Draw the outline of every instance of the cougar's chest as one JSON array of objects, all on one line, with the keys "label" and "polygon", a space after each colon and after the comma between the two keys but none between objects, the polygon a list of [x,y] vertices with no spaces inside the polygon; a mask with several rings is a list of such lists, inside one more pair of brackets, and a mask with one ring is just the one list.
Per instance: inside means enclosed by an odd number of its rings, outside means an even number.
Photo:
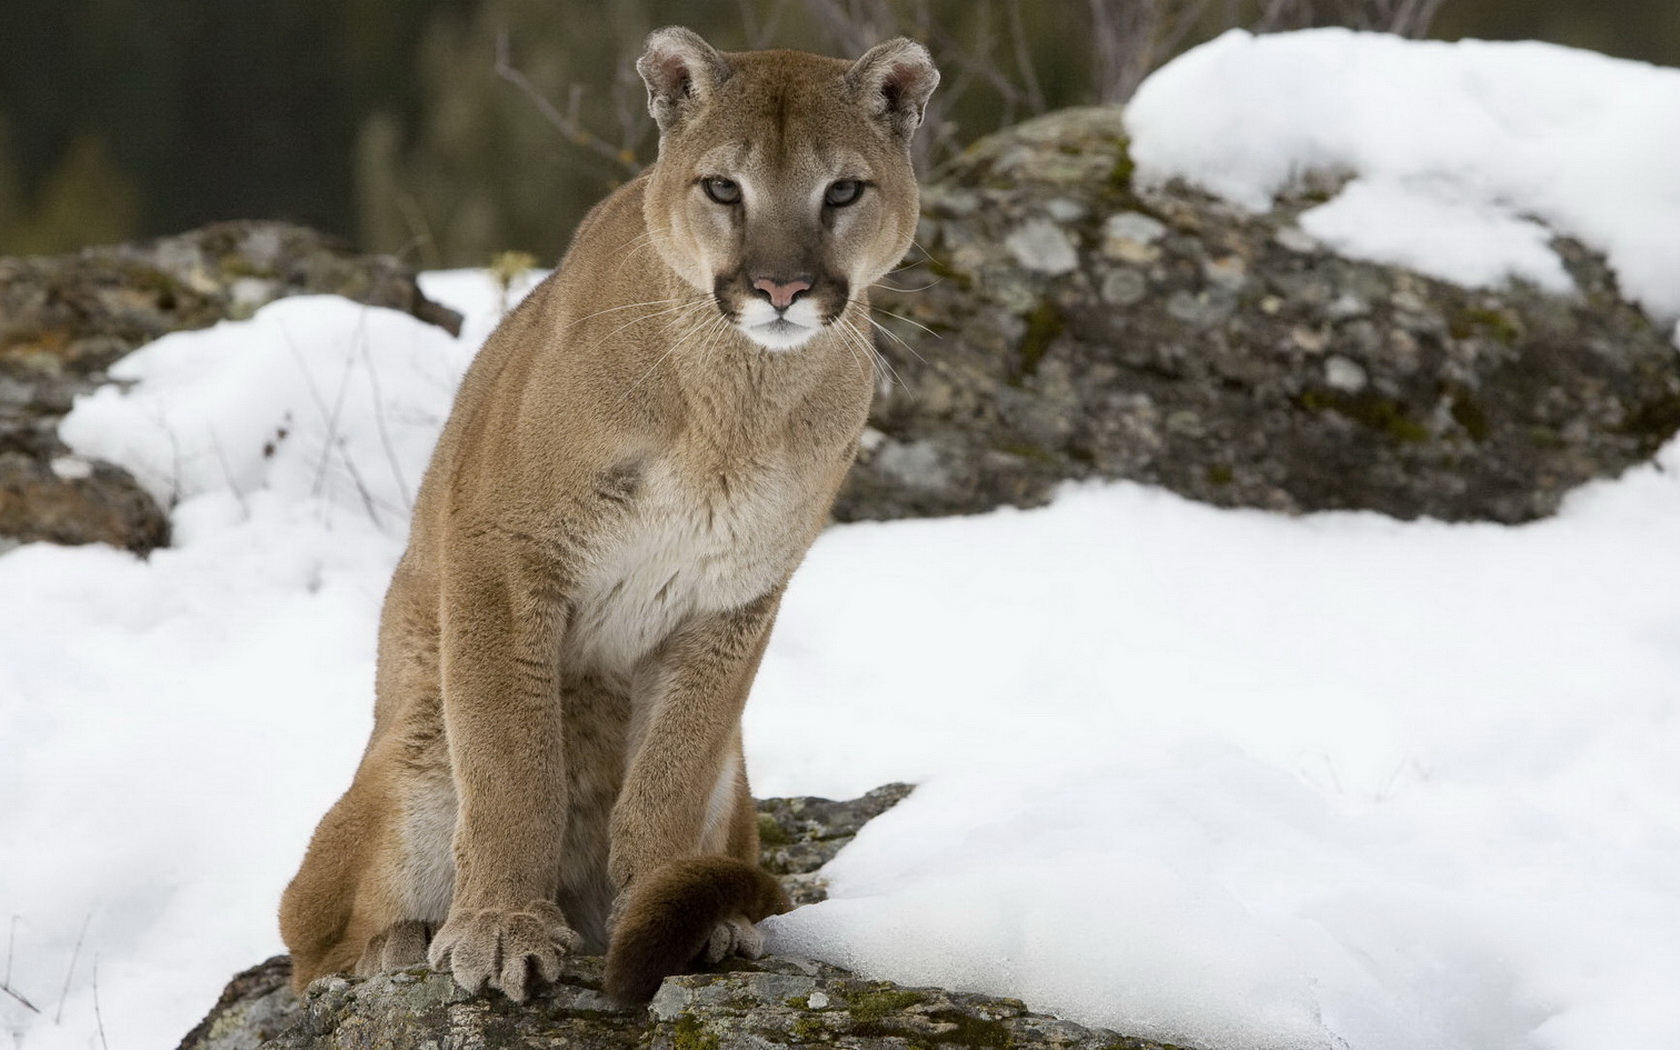
[{"label": "cougar's chest", "polygon": [[581,579],[564,650],[568,671],[616,678],[630,675],[639,661],[692,616],[739,607],[780,584],[796,565],[809,541],[811,497],[798,473],[780,461],[702,470],[684,463],[658,462],[642,474],[623,511],[604,532]]}]

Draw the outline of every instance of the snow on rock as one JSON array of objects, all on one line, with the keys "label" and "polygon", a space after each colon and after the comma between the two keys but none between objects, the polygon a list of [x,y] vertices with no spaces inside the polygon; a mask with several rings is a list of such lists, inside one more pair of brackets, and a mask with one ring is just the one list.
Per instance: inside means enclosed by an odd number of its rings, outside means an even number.
[{"label": "snow on rock", "polygon": [[1355,177],[1340,196],[1302,216],[1305,230],[1341,251],[1475,286],[1517,276],[1547,288],[1567,288],[1567,276],[1546,246],[1547,228],[1575,237],[1607,255],[1628,296],[1664,318],[1680,315],[1680,119],[1680,72],[1537,42],[1415,41],[1336,28],[1257,37],[1235,30],[1180,57],[1145,81],[1127,110],[1138,174],[1144,181],[1179,177],[1259,211],[1309,170],[1347,172]]}]

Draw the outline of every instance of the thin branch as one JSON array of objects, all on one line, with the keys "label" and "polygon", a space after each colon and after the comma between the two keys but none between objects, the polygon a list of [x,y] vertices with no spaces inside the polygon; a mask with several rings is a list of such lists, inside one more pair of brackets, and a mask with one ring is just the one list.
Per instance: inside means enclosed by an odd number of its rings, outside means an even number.
[{"label": "thin branch", "polygon": [[19,916],[14,915],[10,924],[4,976],[0,978],[0,992],[4,992],[30,1011],[38,1015],[41,1013],[40,1009],[10,985],[12,973],[13,952]]},{"label": "thin branch", "polygon": [[0,991],[10,996],[23,1006],[38,1015],[42,1012],[31,1002],[20,993],[14,989],[6,982],[0,982]]},{"label": "thin branch", "polygon": [[611,161],[633,175],[640,172],[643,166],[636,160],[634,154],[599,137],[585,127],[575,114],[580,90],[575,85],[572,95],[570,114],[561,112],[511,63],[508,33],[504,30],[498,33],[496,45],[495,73],[524,92],[547,120],[553,126],[572,143],[583,147]]},{"label": "thin branch", "polygon": [[77,938],[74,944],[69,966],[67,970],[60,998],[55,1012],[54,1023],[61,1023],[63,1010],[69,991],[75,966],[91,919],[91,911],[85,917]]},{"label": "thin branch", "polygon": [[104,1028],[99,996],[98,971],[98,958],[96,954],[93,962],[92,975],[92,991],[94,1011],[101,1050],[109,1050]]},{"label": "thin branch", "polygon": [[1009,21],[1009,34],[1013,40],[1015,62],[1025,96],[1025,103],[1028,111],[1036,115],[1046,112],[1048,107],[1027,44],[1027,37],[1021,14],[1020,0],[1008,0],[1006,7]]}]

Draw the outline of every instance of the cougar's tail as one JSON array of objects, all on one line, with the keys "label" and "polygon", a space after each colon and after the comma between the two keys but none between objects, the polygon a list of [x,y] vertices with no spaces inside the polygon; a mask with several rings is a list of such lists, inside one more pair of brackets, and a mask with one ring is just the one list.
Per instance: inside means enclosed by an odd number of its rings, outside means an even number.
[{"label": "cougar's tail", "polygon": [[791,910],[791,902],[776,878],[757,866],[726,855],[707,855],[680,859],[665,865],[631,888],[608,947],[604,984],[609,995],[627,1005],[648,1002],[666,976],[688,972],[719,923],[739,915],[753,922]]}]

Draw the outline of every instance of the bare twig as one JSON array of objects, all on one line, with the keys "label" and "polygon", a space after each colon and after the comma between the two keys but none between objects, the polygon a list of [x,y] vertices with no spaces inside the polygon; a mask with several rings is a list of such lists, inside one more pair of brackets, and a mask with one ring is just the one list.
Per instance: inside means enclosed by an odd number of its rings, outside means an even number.
[{"label": "bare twig", "polygon": [[1203,20],[1210,0],[1089,0],[1088,7],[1092,44],[1092,68],[1095,93],[1099,102],[1126,102],[1149,73],[1178,50]]},{"label": "bare twig", "polygon": [[92,996],[97,1030],[102,1050],[109,1050],[104,1029],[99,997],[98,968],[98,958],[96,954],[93,962],[92,973]]},{"label": "bare twig", "polygon": [[218,462],[225,482],[228,488],[235,496],[244,518],[249,519],[250,509],[245,495],[238,485],[215,428],[207,425],[206,429],[210,439],[212,449]]},{"label": "bare twig", "polygon": [[38,1015],[41,1013],[40,1009],[18,991],[11,986],[13,952],[19,916],[14,915],[11,920],[6,957],[4,976],[0,978],[0,991],[8,995],[28,1010]]},{"label": "bare twig", "polygon": [[11,987],[8,983],[0,982],[0,991],[10,996],[30,1011],[38,1015],[42,1012],[31,1002],[20,993]]},{"label": "bare twig", "polygon": [[1026,33],[1021,14],[1021,0],[1007,0],[1006,7],[1009,24],[1009,34],[1013,42],[1015,62],[1028,110],[1035,114],[1045,113],[1047,105],[1027,43]]},{"label": "bare twig", "polygon": [[365,312],[358,319],[356,339],[369,379],[374,406],[376,428],[392,477],[396,484],[403,503],[401,510],[405,518],[412,510],[413,504],[408,484],[404,475],[387,425],[386,408],[377,371],[366,332],[367,316]]},{"label": "bare twig", "polygon": [[55,1025],[61,1023],[63,1010],[69,991],[75,967],[83,941],[91,920],[91,911],[85,917],[74,946],[54,1018]]},{"label": "bare twig", "polygon": [[592,132],[578,119],[577,109],[581,99],[582,86],[573,85],[568,113],[562,113],[511,63],[508,33],[504,30],[498,33],[496,44],[495,73],[524,92],[547,120],[569,141],[602,156],[633,175],[640,172],[642,167],[633,153],[623,146],[616,146]]}]

